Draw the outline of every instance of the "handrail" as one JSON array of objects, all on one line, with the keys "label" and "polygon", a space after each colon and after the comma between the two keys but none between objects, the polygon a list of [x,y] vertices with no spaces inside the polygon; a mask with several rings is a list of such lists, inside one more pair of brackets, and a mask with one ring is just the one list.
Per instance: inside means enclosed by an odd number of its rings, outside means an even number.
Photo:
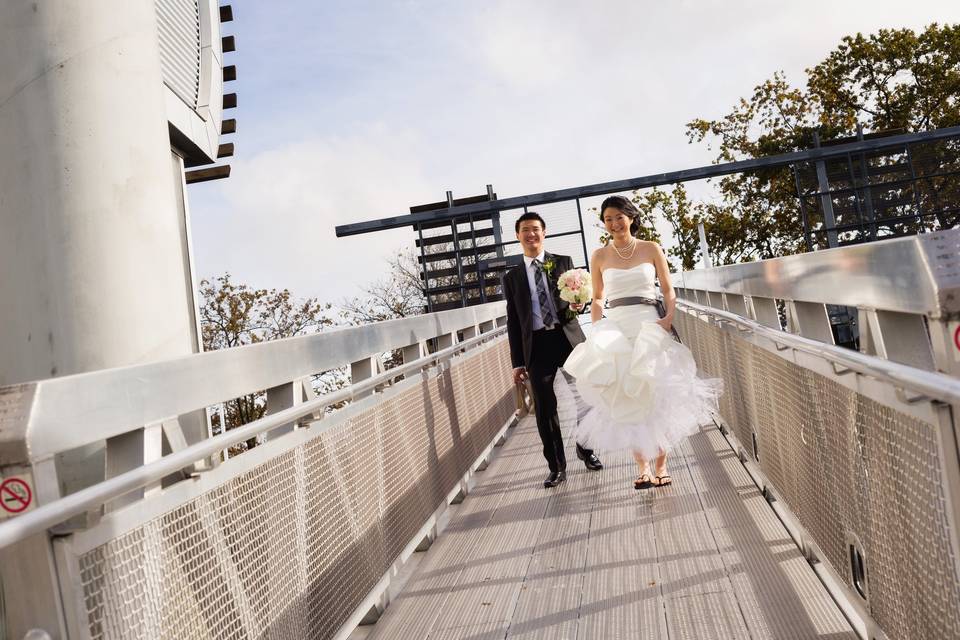
[{"label": "handrail", "polygon": [[506,314],[503,301],[350,327],[342,327],[307,335],[176,357],[172,359],[70,375],[0,388],[0,398],[18,405],[18,411],[1,416],[0,440],[21,445],[15,457],[0,446],[0,465],[22,465],[52,458],[56,454],[127,433],[136,425],[148,425],[258,391],[271,388],[364,359],[373,354],[401,348],[498,320]]},{"label": "handrail", "polygon": [[960,403],[960,380],[944,374],[916,368],[844,348],[777,330],[730,312],[708,307],[679,298],[676,305],[688,308],[696,312],[711,315],[769,339],[777,345],[811,354],[865,375],[890,382],[900,388],[918,392],[930,398],[949,403]]},{"label": "handrail", "polygon": [[956,258],[960,240],[960,229],[948,229],[908,237],[894,238],[819,251],[689,271],[674,275],[674,285],[686,290],[835,305],[922,315],[931,318],[942,318],[960,314],[960,272]]},{"label": "handrail", "polygon": [[506,331],[506,327],[500,327],[346,387],[215,436],[160,459],[81,490],[0,524],[0,549],[8,546],[122,496],[130,492],[156,482],[204,458],[271,430],[296,421],[332,404],[353,398],[358,394],[410,372],[416,371],[502,334]]}]

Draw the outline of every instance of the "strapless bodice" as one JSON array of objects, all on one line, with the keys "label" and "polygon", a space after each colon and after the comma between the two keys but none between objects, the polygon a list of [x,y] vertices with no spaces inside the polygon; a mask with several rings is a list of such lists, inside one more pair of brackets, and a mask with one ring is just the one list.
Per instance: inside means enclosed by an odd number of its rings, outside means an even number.
[{"label": "strapless bodice", "polygon": [[628,269],[608,268],[604,269],[602,273],[605,299],[610,300],[633,296],[651,298],[657,298],[655,279],[656,275],[655,266],[651,263],[642,263]]}]

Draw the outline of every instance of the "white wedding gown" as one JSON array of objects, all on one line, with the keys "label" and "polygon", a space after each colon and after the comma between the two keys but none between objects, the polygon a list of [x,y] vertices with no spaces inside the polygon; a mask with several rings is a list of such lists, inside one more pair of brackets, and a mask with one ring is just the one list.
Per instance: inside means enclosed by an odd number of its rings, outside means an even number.
[{"label": "white wedding gown", "polygon": [[[648,458],[655,457],[660,449],[668,450],[710,420],[722,387],[722,379],[698,379],[695,362],[690,351],[655,322],[659,317],[655,307],[645,304],[629,304],[606,309],[606,317],[593,325],[585,342],[577,345],[565,363],[564,369],[575,378],[576,391],[590,408],[573,429],[576,441],[586,447],[602,451],[629,449],[641,452]],[[628,269],[607,268],[603,272],[604,291],[608,300],[629,297],[656,298],[655,267],[647,262]]]}]

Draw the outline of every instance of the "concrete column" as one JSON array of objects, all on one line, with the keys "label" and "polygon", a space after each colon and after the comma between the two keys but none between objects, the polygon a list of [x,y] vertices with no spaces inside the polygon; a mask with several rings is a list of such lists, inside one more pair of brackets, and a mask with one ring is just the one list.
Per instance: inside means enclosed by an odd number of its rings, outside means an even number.
[{"label": "concrete column", "polygon": [[147,0],[116,2],[61,0],[54,2],[0,2],[0,205],[0,369],[0,385],[161,359],[193,352],[195,339],[186,242],[183,237],[166,120],[154,2]]}]

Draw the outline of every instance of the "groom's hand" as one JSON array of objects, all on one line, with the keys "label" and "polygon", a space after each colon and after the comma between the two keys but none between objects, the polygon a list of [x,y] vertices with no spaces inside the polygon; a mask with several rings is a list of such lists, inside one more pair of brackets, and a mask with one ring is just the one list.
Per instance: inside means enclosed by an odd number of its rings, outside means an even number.
[{"label": "groom's hand", "polygon": [[527,372],[525,367],[519,367],[513,369],[513,380],[516,385],[521,385],[527,378]]}]

